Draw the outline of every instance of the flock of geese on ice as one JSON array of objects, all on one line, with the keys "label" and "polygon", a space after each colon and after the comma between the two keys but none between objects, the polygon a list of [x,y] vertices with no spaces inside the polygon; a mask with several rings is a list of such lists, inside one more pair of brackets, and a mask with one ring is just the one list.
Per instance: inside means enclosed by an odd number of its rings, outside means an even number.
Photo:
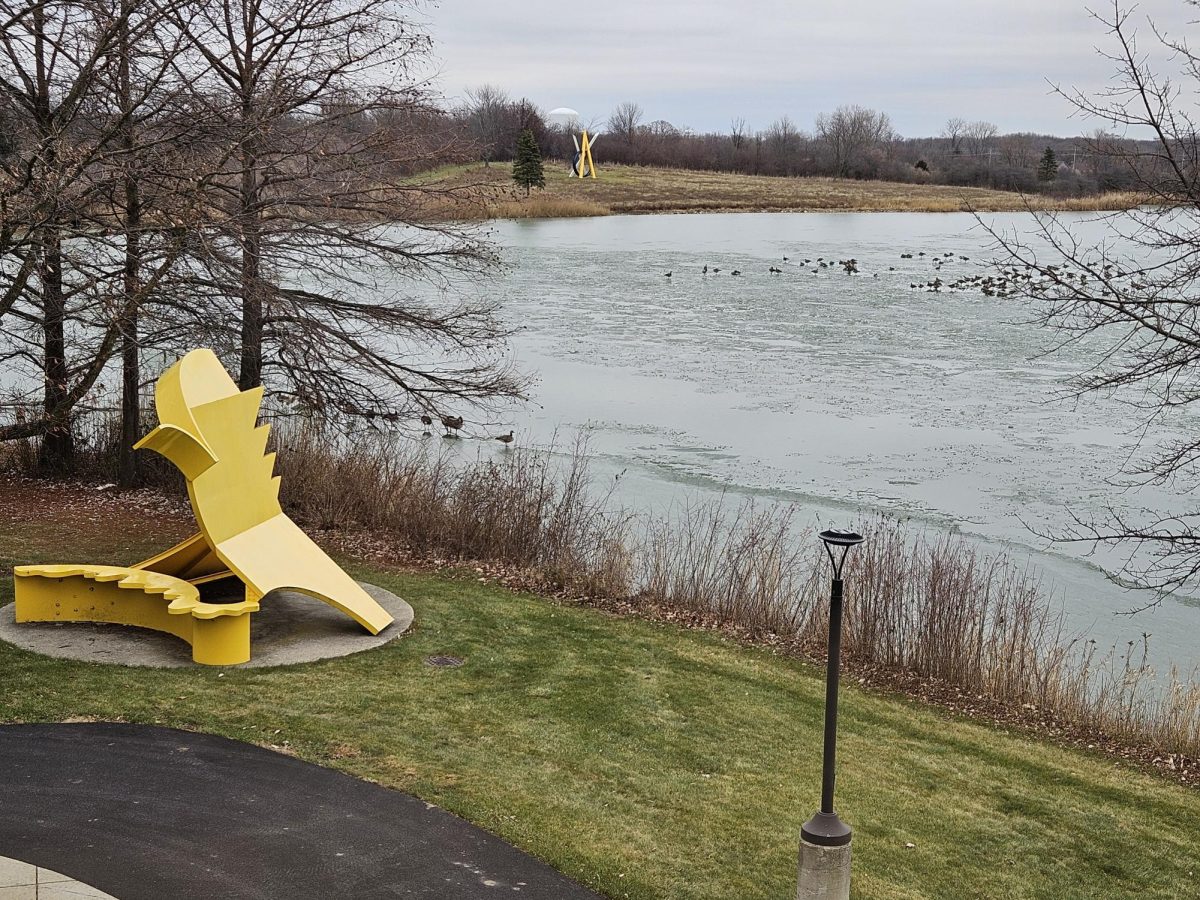
[{"label": "flock of geese on ice", "polygon": [[[1022,288],[1047,282],[1086,289],[1090,280],[1099,282],[1100,296],[1110,296],[1112,292],[1106,284],[1111,278],[1145,274],[1143,270],[1122,271],[1112,264],[1104,264],[1100,277],[1082,271],[1074,272],[1064,266],[1004,266],[995,274],[964,274],[949,281],[943,280],[939,274],[946,263],[957,261],[969,262],[971,257],[948,252],[932,254],[921,251],[914,253],[900,253],[901,260],[923,258],[932,263],[935,274],[933,278],[923,282],[911,281],[909,288],[930,293],[976,291],[986,296],[1006,297],[1020,292]],[[770,275],[819,273],[823,270],[841,268],[846,275],[860,275],[858,259],[835,260],[822,257],[798,259],[783,256],[782,261],[788,269],[772,264],[767,271]],[[705,264],[700,272],[703,277],[719,275],[723,269]],[[730,276],[742,276],[743,272],[736,268],[729,271]],[[668,279],[674,276],[673,270],[663,274]],[[897,266],[888,266],[887,271],[895,273]],[[877,271],[872,277],[880,277]]]},{"label": "flock of geese on ice", "polygon": [[[910,281],[909,288],[931,293],[977,291],[986,296],[1005,297],[1018,293],[1022,288],[1048,282],[1088,290],[1090,280],[1099,281],[1100,296],[1108,296],[1112,293],[1107,283],[1113,278],[1142,275],[1144,270],[1123,271],[1112,264],[1104,264],[1099,277],[1083,271],[1074,272],[1062,266],[1002,266],[996,274],[964,274],[946,282],[938,274],[947,263],[955,261],[970,262],[970,257],[949,252],[934,254],[919,251],[915,253],[900,253],[900,259],[924,258],[932,264],[936,276],[923,282]],[[858,259],[828,260],[823,257],[798,259],[783,256],[782,261],[788,268],[772,265],[767,270],[770,275],[776,276],[788,273],[802,274],[806,271],[817,275],[823,270],[841,268],[845,275],[856,275],[860,273]],[[465,423],[462,416],[440,415],[445,438],[458,438]],[[705,264],[701,270],[702,277],[717,276],[722,272],[722,268]],[[507,446],[514,442],[514,433],[511,429],[507,434],[497,435],[491,438]],[[434,418],[423,414],[420,418],[426,436],[430,436]],[[728,271],[731,276],[740,277],[744,272],[735,268]],[[675,273],[668,270],[663,277],[670,279]],[[896,272],[896,266],[888,266],[888,272]],[[1131,286],[1137,289],[1140,285],[1135,282]],[[878,278],[880,273],[873,273],[872,277]]]}]

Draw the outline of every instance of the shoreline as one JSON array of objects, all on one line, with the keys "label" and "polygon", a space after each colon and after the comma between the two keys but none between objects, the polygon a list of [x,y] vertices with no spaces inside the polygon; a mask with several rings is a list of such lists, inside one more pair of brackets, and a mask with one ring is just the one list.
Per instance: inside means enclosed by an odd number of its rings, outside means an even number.
[{"label": "shoreline", "polygon": [[[825,666],[824,656],[813,654],[798,640],[771,633],[758,634],[743,626],[682,607],[585,595],[557,588],[537,573],[488,560],[443,558],[418,554],[383,532],[347,528],[324,529],[305,522],[306,531],[339,557],[351,557],[355,568],[368,567],[393,575],[418,575],[456,583],[493,586],[514,595],[528,594],[542,601],[567,608],[589,608],[609,616],[718,635],[743,648],[762,651],[819,668]],[[866,663],[844,655],[842,676],[861,690],[885,700],[912,704],[1005,734],[1020,733],[1033,740],[1091,755],[1191,789],[1200,788],[1200,758],[1170,752],[1062,719],[1035,707],[1018,707],[981,695],[973,694],[952,683],[916,672]],[[135,510],[167,531],[174,529],[183,534],[192,527],[186,502],[151,488],[97,493],[94,484],[85,480],[55,481],[0,471],[0,495],[6,495],[12,509],[20,511],[36,497],[53,497],[67,514],[52,516],[55,528],[76,533],[71,514],[91,509],[88,525],[95,526],[100,506],[114,521]],[[103,547],[103,538],[93,540]]]}]

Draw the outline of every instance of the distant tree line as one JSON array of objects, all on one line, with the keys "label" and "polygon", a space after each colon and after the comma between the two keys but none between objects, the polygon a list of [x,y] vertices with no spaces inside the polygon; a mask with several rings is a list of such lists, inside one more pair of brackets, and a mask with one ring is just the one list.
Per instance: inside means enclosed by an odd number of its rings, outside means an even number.
[{"label": "distant tree line", "polygon": [[[1120,161],[1119,144],[1132,151],[1139,145],[1099,132],[1087,137],[1066,138],[1030,133],[1003,134],[990,122],[951,117],[938,136],[905,139],[896,132],[887,113],[849,104],[816,116],[811,130],[805,130],[786,115],[759,131],[750,130],[744,118],[734,118],[727,131],[697,133],[662,120],[647,121],[641,106],[632,101],[619,104],[606,119],[582,123],[604,135],[596,153],[611,163],[778,176],[824,176],[980,187],[1071,196],[1134,188],[1138,179]],[[520,132],[530,129],[545,156],[568,160],[575,149],[569,133],[549,126],[534,104],[525,99],[513,100],[494,85],[468,92],[465,101],[447,114],[473,142],[479,159],[513,160]],[[1048,148],[1056,167],[1049,173],[1043,165]]]}]

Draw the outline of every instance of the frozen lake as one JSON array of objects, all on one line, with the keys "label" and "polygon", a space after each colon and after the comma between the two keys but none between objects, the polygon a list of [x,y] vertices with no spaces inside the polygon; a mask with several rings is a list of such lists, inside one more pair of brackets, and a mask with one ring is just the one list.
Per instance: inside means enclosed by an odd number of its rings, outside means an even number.
[{"label": "frozen lake", "polygon": [[[533,403],[508,422],[534,444],[586,429],[603,473],[623,472],[619,498],[632,506],[660,510],[696,496],[755,496],[763,502],[795,502],[820,524],[848,525],[878,511],[892,512],[934,532],[953,531],[1038,569],[1077,627],[1110,644],[1150,632],[1156,663],[1200,661],[1189,635],[1200,626],[1200,608],[1192,597],[1176,596],[1133,618],[1116,615],[1152,599],[1108,582],[1085,546],[1049,545],[1032,531],[1060,530],[1072,509],[1086,519],[1112,506],[1125,511],[1183,509],[1185,500],[1165,489],[1126,491],[1111,481],[1142,434],[1133,411],[1115,400],[1092,396],[1078,403],[1059,399],[1069,376],[1090,362],[1083,349],[1043,356],[1054,340],[1021,302],[972,292],[930,293],[909,285],[981,272],[993,255],[991,238],[966,214],[809,214],[648,216],[499,222],[492,229],[510,269],[494,288],[506,319],[525,328],[515,343],[519,365],[538,374]],[[1025,232],[1033,225],[1026,215],[988,215],[998,227]],[[1170,427],[1191,430],[1199,424],[1191,414],[1175,418]],[[850,276],[836,262],[855,257],[860,273]],[[1160,428],[1144,437],[1152,443],[1171,434]]]}]

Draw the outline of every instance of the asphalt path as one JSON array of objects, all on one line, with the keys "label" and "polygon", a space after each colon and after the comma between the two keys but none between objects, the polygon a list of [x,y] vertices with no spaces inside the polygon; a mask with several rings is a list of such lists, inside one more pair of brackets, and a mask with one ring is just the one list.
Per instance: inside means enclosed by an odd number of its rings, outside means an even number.
[{"label": "asphalt path", "polygon": [[599,896],[488,832],[419,799],[259,747],[214,736],[148,726],[88,723],[0,726],[0,854],[57,871],[125,900],[171,900],[345,898],[517,898],[521,900],[596,900]]}]

